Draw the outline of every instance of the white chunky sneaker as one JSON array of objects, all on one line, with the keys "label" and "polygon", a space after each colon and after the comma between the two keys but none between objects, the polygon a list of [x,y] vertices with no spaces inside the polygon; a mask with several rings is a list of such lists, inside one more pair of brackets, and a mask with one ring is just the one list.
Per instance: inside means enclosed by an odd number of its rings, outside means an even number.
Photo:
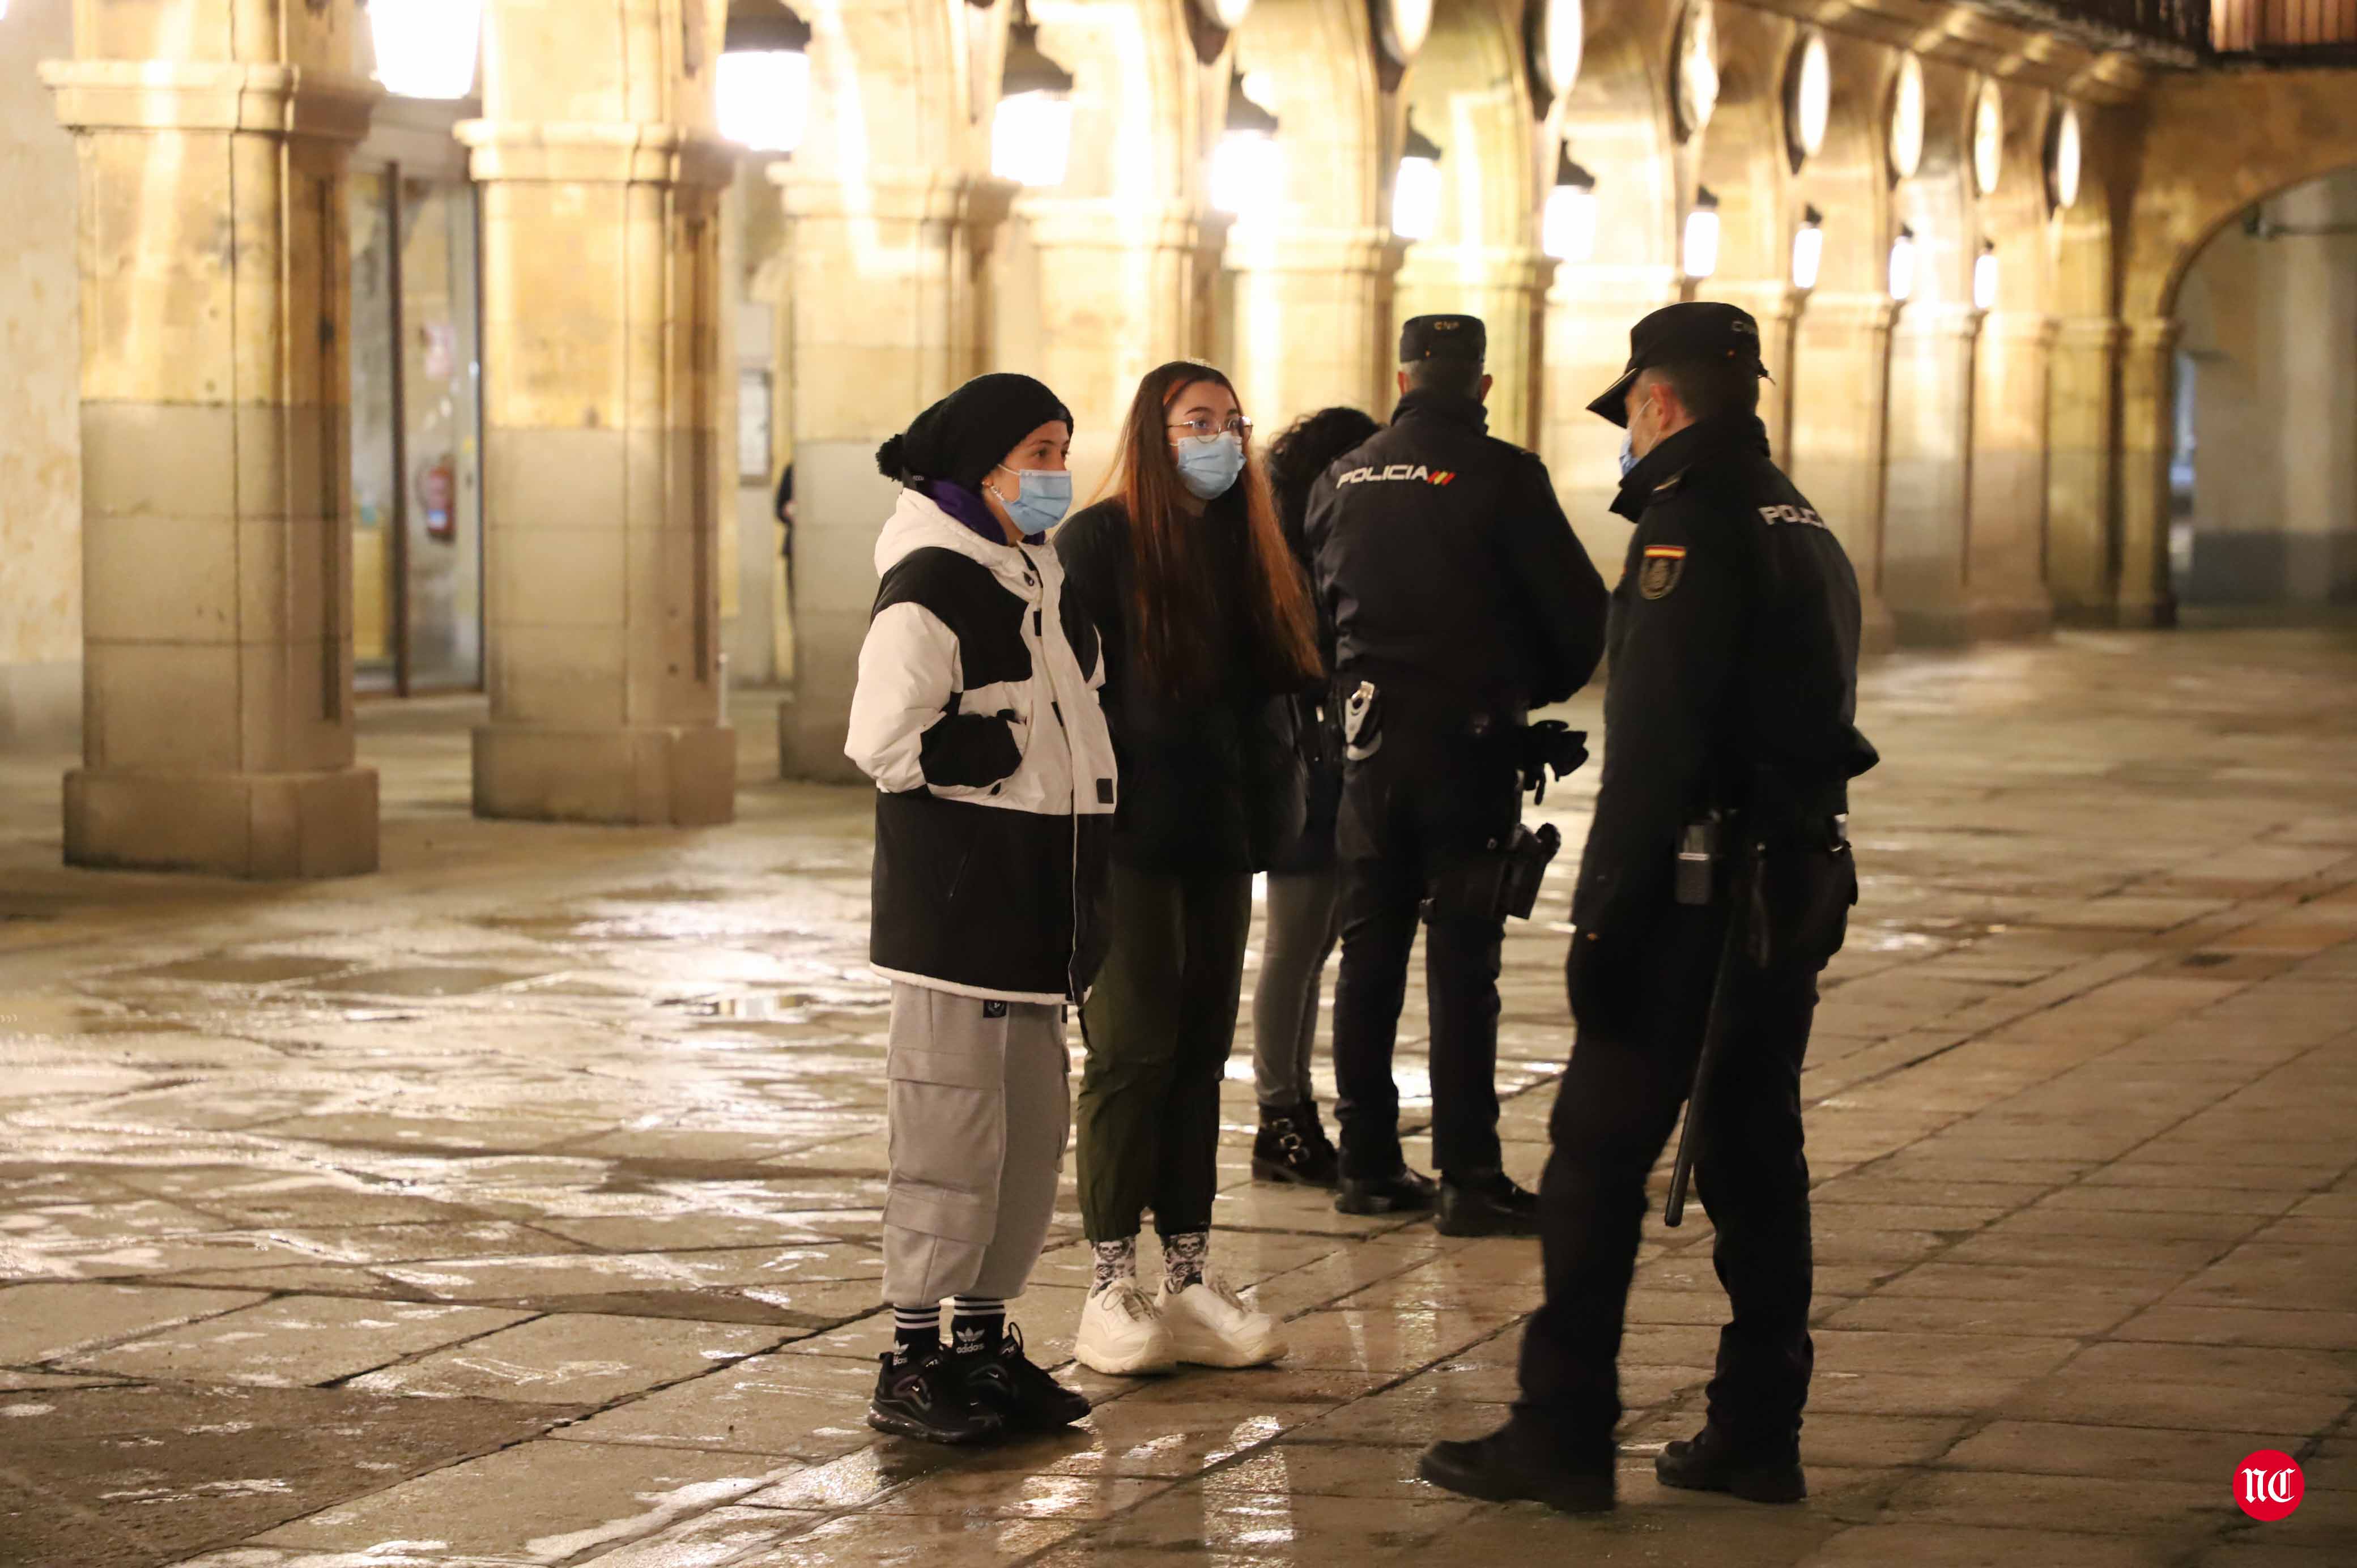
[{"label": "white chunky sneaker", "polygon": [[1263,1365],[1286,1354],[1286,1343],[1278,1320],[1248,1305],[1223,1282],[1204,1280],[1174,1294],[1165,1286],[1156,1301],[1179,1362],[1223,1368],[1243,1368]]},{"label": "white chunky sneaker", "polygon": [[1155,1306],[1131,1280],[1122,1280],[1091,1294],[1084,1305],[1074,1352],[1082,1364],[1106,1375],[1139,1375],[1172,1371],[1176,1367],[1171,1333]]}]

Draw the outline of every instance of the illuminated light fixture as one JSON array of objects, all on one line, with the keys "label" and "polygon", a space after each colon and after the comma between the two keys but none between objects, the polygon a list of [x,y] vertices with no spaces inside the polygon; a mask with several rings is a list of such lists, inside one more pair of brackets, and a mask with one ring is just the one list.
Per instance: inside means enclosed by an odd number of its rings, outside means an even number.
[{"label": "illuminated light fixture", "polygon": [[809,26],[792,11],[770,0],[734,0],[727,16],[725,43],[716,75],[716,118],[720,135],[757,152],[789,154],[799,145],[806,126],[810,98]]},{"label": "illuminated light fixture", "polygon": [[1795,290],[1805,292],[1814,289],[1820,274],[1824,247],[1823,213],[1812,205],[1805,207],[1801,224],[1794,235],[1791,261],[1791,282]]},{"label": "illuminated light fixture", "polygon": [[1920,167],[1924,145],[1926,114],[1923,75],[1920,59],[1912,53],[1902,55],[1893,88],[1888,131],[1888,155],[1893,177],[1901,180],[1912,178]]},{"label": "illuminated light fixture", "polygon": [[2049,168],[2048,173],[2050,199],[2058,209],[2067,209],[2076,205],[2081,183],[2083,151],[2082,124],[2076,104],[2062,103],[2050,128]]},{"label": "illuminated light fixture", "polygon": [[1396,236],[1413,242],[1428,239],[1437,228],[1441,201],[1440,146],[1417,130],[1411,114],[1407,122],[1405,142],[1395,177],[1393,201],[1393,227]]},{"label": "illuminated light fixture", "polygon": [[1598,208],[1594,176],[1571,159],[1566,146],[1559,144],[1557,169],[1544,209],[1541,246],[1546,255],[1558,261],[1585,262],[1593,256],[1598,229]]},{"label": "illuminated light fixture", "polygon": [[995,176],[1032,188],[1062,185],[1068,169],[1071,137],[1073,76],[1038,48],[1038,26],[1019,5],[1011,25],[999,96],[992,127],[992,169]]},{"label": "illuminated light fixture", "polygon": [[1249,96],[1240,71],[1232,75],[1223,134],[1214,150],[1211,174],[1211,199],[1213,208],[1245,223],[1265,220],[1272,211],[1282,189],[1282,151],[1275,138],[1279,126],[1278,117]]},{"label": "illuminated light fixture", "polygon": [[1985,313],[1994,310],[1998,301],[1999,261],[1994,242],[1985,242],[1975,260],[1973,274],[1973,294],[1975,308]]},{"label": "illuminated light fixture", "polygon": [[1568,96],[1576,84],[1583,63],[1585,19],[1583,0],[1525,0],[1523,26],[1525,56],[1530,67],[1537,110],[1542,116],[1552,102]]},{"label": "illuminated light fixture", "polygon": [[1892,301],[1903,304],[1911,296],[1915,282],[1917,264],[1917,239],[1910,227],[1902,226],[1890,249],[1888,268],[1888,290]]},{"label": "illuminated light fixture", "polygon": [[2004,143],[2001,91],[1994,81],[1984,81],[1975,101],[1972,145],[1972,166],[1976,192],[1984,198],[1995,192],[2002,174]]},{"label": "illuminated light fixture", "polygon": [[390,94],[414,99],[454,100],[467,98],[474,90],[480,33],[482,0],[375,0],[368,8],[371,39],[376,60],[375,78]]},{"label": "illuminated light fixture", "polygon": [[1684,225],[1681,263],[1684,276],[1697,281],[1708,278],[1715,272],[1719,250],[1720,226],[1717,197],[1707,188],[1700,188]]},{"label": "illuminated light fixture", "polygon": [[1822,149],[1829,126],[1832,81],[1829,53],[1822,32],[1810,31],[1794,56],[1788,80],[1786,101],[1786,126],[1789,156],[1795,172]]},{"label": "illuminated light fixture", "polygon": [[1232,32],[1242,26],[1252,7],[1253,0],[1198,0],[1198,9],[1206,20],[1223,31]]},{"label": "illuminated light fixture", "polygon": [[1413,63],[1428,38],[1434,13],[1434,0],[1372,0],[1378,40],[1383,52],[1396,65],[1404,69]]}]

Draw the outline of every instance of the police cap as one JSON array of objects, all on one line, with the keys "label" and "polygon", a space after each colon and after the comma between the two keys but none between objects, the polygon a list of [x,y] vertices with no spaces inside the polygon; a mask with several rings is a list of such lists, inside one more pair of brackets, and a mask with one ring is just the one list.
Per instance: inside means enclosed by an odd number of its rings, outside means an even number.
[{"label": "police cap", "polygon": [[1588,405],[1590,411],[1616,425],[1627,424],[1626,395],[1641,371],[1663,364],[1735,360],[1766,378],[1759,330],[1755,318],[1738,306],[1719,302],[1695,301],[1670,305],[1645,316],[1631,329],[1631,354],[1624,373]]},{"label": "police cap", "polygon": [[1426,315],[1410,318],[1402,328],[1399,363],[1405,365],[1434,358],[1460,360],[1478,364],[1486,360],[1486,328],[1480,317],[1466,315]]}]

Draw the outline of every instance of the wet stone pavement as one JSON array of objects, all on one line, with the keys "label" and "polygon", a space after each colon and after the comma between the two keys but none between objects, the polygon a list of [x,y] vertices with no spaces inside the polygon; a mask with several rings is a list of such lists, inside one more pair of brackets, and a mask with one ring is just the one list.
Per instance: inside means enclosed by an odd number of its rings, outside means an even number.
[{"label": "wet stone pavement", "polygon": [[[1071,1435],[958,1455],[876,1438],[860,1422],[877,1348],[885,992],[863,969],[868,803],[861,793],[767,783],[765,712],[744,698],[742,821],[723,832],[637,833],[471,821],[464,703],[368,709],[362,750],[383,772],[387,873],[361,882],[273,888],[57,868],[57,758],[0,759],[0,1558],[43,1568],[469,1568],[1459,1563],[2327,1568],[2357,1561],[2357,639],[2343,631],[2106,636],[1880,664],[1867,678],[1864,721],[1889,760],[1857,793],[1864,900],[1828,983],[1807,1079],[1818,1240],[1818,1371],[1805,1438],[1813,1497],[1782,1510],[1659,1490],[1649,1456],[1694,1425],[1720,1311],[1705,1222],[1649,1230],[1627,1337],[1623,1507],[1601,1521],[1455,1499],[1413,1478],[1418,1446],[1496,1422],[1535,1283],[1534,1243],[1443,1240],[1429,1227],[1340,1218],[1318,1196],[1252,1184],[1247,1062],[1231,1068],[1215,1264],[1291,1322],[1292,1354],[1276,1369],[1127,1381],[1077,1376],[1098,1407]],[[1512,1168],[1534,1180],[1566,1034],[1558,977],[1564,929],[1541,920],[1510,937],[1501,1072]],[[1086,1266],[1069,1205],[1019,1316],[1043,1361],[1067,1358]],[[2281,1522],[2246,1520],[2229,1494],[2234,1466],[2260,1447],[2299,1458],[2307,1498]],[[1419,991],[1399,1067],[1416,1115],[1424,1085]],[[1594,770],[1546,804],[1577,843]],[[1542,914],[1564,915],[1567,854]]]}]

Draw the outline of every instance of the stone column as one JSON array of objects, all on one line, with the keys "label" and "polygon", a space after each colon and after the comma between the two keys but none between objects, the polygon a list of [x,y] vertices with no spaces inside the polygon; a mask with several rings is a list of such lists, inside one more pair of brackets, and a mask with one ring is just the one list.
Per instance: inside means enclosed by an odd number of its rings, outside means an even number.
[{"label": "stone column", "polygon": [[792,574],[796,690],[780,710],[780,763],[786,777],[856,783],[862,778],[843,753],[857,660],[876,588],[874,542],[896,502],[897,488],[877,471],[874,450],[922,410],[978,371],[980,263],[989,234],[1007,213],[1012,188],[952,168],[868,172],[860,179],[798,177],[791,166],[780,166],[791,273],[791,392],[796,487]]},{"label": "stone column", "polygon": [[[1525,248],[1469,245],[1452,246],[1411,246],[1397,278],[1395,317],[1399,322],[1423,314],[1462,313],[1480,317],[1487,330],[1489,372],[1494,381],[1488,401],[1491,435],[1534,450],[1539,444],[1540,382],[1548,291],[1557,263],[1539,251]],[[1396,337],[1386,350],[1396,357]]]},{"label": "stone column", "polygon": [[83,486],[84,766],[64,779],[64,856],[70,865],[199,871],[257,878],[356,875],[377,867],[378,779],[354,763],[349,553],[347,154],[364,133],[377,90],[350,74],[351,12],[280,0],[152,0],[143,6],[82,7],[76,59],[41,67],[62,122],[78,136]]},{"label": "stone column", "polygon": [[[644,825],[705,825],[732,818],[736,739],[720,714],[716,438],[719,192],[734,168],[728,148],[683,124],[620,118],[577,122],[477,120],[457,128],[482,190],[486,347],[487,607],[490,722],[474,732],[474,809],[481,816]],[[547,64],[514,58],[506,64],[520,74]]]},{"label": "stone column", "polygon": [[1383,418],[1396,400],[1395,277],[1403,252],[1388,230],[1289,230],[1247,238],[1239,235],[1232,246],[1238,365],[1231,367],[1246,410],[1260,427],[1274,433],[1303,413],[1335,404],[1351,404]]},{"label": "stone column", "polygon": [[2103,317],[2067,318],[2059,324],[2050,359],[2048,420],[2048,488],[2047,578],[2058,617],[2067,621],[2110,621],[2117,567],[2114,541],[2119,358],[2126,329],[2117,320]]},{"label": "stone column", "polygon": [[1142,207],[1108,200],[1028,199],[1021,204],[1037,252],[1040,339],[1040,378],[1064,399],[1078,424],[1071,463],[1078,495],[1092,494],[1110,467],[1120,423],[1145,375],[1161,363],[1206,351],[1201,333],[1203,227],[1190,208],[1178,204]]},{"label": "stone column", "polygon": [[2121,374],[2118,568],[2109,623],[2129,628],[2173,625],[2176,607],[2169,580],[2168,550],[2171,507],[2169,471],[2174,443],[2175,350],[2180,325],[2173,319],[2147,319],[2127,324]]},{"label": "stone column", "polygon": [[1892,329],[1886,458],[1882,590],[1902,644],[1959,647],[1971,637],[1965,583],[1966,527],[1969,512],[1975,363],[1982,313],[1968,304],[1926,303],[1903,307]]},{"label": "stone column", "polygon": [[2053,318],[2036,312],[1996,312],[1981,324],[1975,377],[1966,560],[1968,635],[1973,639],[2032,637],[2050,628],[2054,615],[2046,580],[2050,363],[2057,329]]},{"label": "stone column", "polygon": [[1864,647],[1885,651],[1896,642],[1895,622],[1882,595],[1885,515],[1884,467],[1893,303],[1880,294],[1844,295],[1813,293],[1798,308],[1792,329],[1792,381],[1785,393],[1791,433],[1787,471],[1840,539],[1857,575],[1862,599]]},{"label": "stone column", "polygon": [[1545,301],[1538,445],[1568,519],[1608,585],[1619,577],[1630,538],[1629,526],[1609,510],[1619,486],[1620,430],[1588,411],[1587,404],[1621,375],[1629,355],[1629,330],[1643,315],[1677,297],[1677,282],[1666,269],[1585,264],[1558,266]]}]

